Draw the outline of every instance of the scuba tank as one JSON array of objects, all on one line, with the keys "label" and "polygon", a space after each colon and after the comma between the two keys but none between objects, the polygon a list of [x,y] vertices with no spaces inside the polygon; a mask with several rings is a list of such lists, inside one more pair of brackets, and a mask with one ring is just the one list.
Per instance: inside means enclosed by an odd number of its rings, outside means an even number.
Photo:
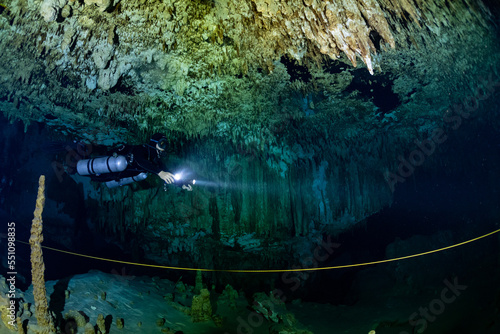
[{"label": "scuba tank", "polygon": [[135,182],[144,180],[147,178],[148,174],[144,172],[132,177],[127,177],[122,179],[109,181],[106,184],[108,188],[113,188],[121,186]]},{"label": "scuba tank", "polygon": [[125,156],[120,155],[115,157],[113,156],[96,158],[90,159],[86,159],[78,161],[77,166],[77,171],[79,175],[83,176],[116,172],[120,172],[125,170],[127,166],[127,160]]}]

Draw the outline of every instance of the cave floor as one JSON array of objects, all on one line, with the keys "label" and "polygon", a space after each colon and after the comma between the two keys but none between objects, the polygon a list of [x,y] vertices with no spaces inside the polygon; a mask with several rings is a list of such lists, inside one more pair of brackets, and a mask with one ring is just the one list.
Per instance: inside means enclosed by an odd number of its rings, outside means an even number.
[{"label": "cave floor", "polygon": [[[218,293],[211,293],[210,298],[214,315],[218,315],[219,321],[193,322],[189,314],[194,287],[156,277],[143,276],[139,277],[129,276],[124,270],[107,273],[96,271],[46,283],[50,308],[64,317],[73,310],[84,316],[85,321],[95,326],[99,313],[104,316],[109,333],[192,333],[248,334],[273,333],[368,333],[375,329],[377,334],[450,333],[500,333],[500,270],[490,262],[487,269],[483,263],[458,276],[446,278],[451,286],[443,282],[415,291],[401,285],[384,282],[385,278],[377,266],[363,270],[362,288],[356,302],[351,305],[331,305],[296,300],[286,304],[286,313],[291,313],[297,321],[285,331],[271,321],[265,320],[250,309],[248,301],[242,293],[232,302]],[[28,290],[18,294],[26,303],[34,304],[32,285]],[[35,315],[24,311],[22,321],[36,322]],[[9,333],[7,328],[0,321],[0,333]],[[123,318],[124,328],[119,330],[116,321]],[[63,333],[70,333],[71,323],[66,323]],[[76,333],[85,333],[81,325]],[[455,286],[455,297],[451,292]]]}]

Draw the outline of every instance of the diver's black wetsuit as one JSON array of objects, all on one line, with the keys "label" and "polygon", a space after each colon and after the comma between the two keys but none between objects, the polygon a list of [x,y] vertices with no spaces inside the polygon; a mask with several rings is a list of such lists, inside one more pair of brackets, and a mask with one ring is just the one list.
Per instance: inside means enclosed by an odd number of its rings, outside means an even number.
[{"label": "diver's black wetsuit", "polygon": [[115,154],[125,156],[128,162],[128,166],[124,171],[115,173],[108,173],[97,175],[92,175],[90,176],[93,181],[101,182],[105,182],[136,176],[143,172],[157,174],[162,170],[161,153],[153,147],[145,144],[146,145],[123,145],[110,151],[109,155]]}]

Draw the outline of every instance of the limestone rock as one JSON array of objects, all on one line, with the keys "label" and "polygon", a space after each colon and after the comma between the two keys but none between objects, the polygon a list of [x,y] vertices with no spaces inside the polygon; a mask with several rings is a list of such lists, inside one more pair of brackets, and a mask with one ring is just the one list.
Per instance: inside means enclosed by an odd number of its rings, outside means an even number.
[{"label": "limestone rock", "polygon": [[226,303],[230,308],[235,309],[236,309],[236,302],[239,296],[237,291],[230,285],[228,283],[225,288],[220,297],[219,298],[218,303]]},{"label": "limestone rock", "polygon": [[63,34],[63,39],[61,43],[61,48],[64,52],[66,50],[72,45],[74,37],[76,32],[72,27],[68,27],[65,31],[64,36]]},{"label": "limestone rock", "polygon": [[112,0],[86,0],[84,1],[85,5],[91,5],[95,4],[99,9],[99,11],[103,12],[112,5]]},{"label": "limestone rock", "polygon": [[71,6],[67,5],[66,5],[62,8],[61,12],[61,16],[64,18],[67,18],[71,16],[72,12],[72,10]]},{"label": "limestone rock", "polygon": [[98,334],[106,334],[105,318],[104,317],[102,314],[99,314],[97,320],[97,324]]},{"label": "limestone rock", "polygon": [[194,292],[195,294],[199,294],[203,287],[203,282],[202,273],[201,271],[197,271],[196,275],[195,284]]},{"label": "limestone rock", "polygon": [[95,334],[95,330],[93,325],[91,323],[87,323],[84,328],[84,334]]},{"label": "limestone rock", "polygon": [[6,327],[12,330],[15,330],[15,326],[12,326],[12,321],[15,319],[10,316],[14,317],[15,316],[14,312],[11,313],[9,308],[11,304],[10,305],[10,300],[9,298],[5,298],[3,292],[1,296],[0,294],[0,312],[2,321]]},{"label": "limestone rock", "polygon": [[117,318],[116,321],[116,325],[118,329],[123,329],[124,327],[124,319],[122,318]]},{"label": "limestone rock", "polygon": [[92,54],[92,58],[94,62],[97,69],[103,69],[107,67],[113,56],[114,52],[114,47],[108,43],[106,42],[100,42],[95,48]]},{"label": "limestone rock", "polygon": [[120,75],[116,70],[115,68],[107,68],[109,69],[102,70],[99,72],[99,76],[97,82],[97,84],[100,88],[104,90],[108,90],[116,85],[120,76]]},{"label": "limestone rock", "polygon": [[284,323],[288,325],[292,325],[296,322],[295,319],[286,309],[285,303],[276,295],[271,292],[268,297],[268,294],[258,292],[260,293],[255,293],[253,297],[254,299],[252,307],[255,311],[261,314],[268,320],[277,323]]},{"label": "limestone rock", "polygon": [[81,312],[74,310],[70,310],[65,314],[65,318],[66,320],[70,319],[74,319],[78,327],[79,328],[83,328],[86,326],[87,322],[86,318],[85,317]]},{"label": "limestone rock", "polygon": [[67,0],[44,0],[41,5],[40,8],[40,13],[43,18],[46,22],[50,22],[56,20],[58,16],[61,9],[67,4]]},{"label": "limestone rock", "polygon": [[211,319],[212,313],[212,308],[210,302],[210,292],[206,289],[202,289],[199,295],[194,296],[193,298],[191,310],[191,318],[193,322],[198,322],[207,321]]}]

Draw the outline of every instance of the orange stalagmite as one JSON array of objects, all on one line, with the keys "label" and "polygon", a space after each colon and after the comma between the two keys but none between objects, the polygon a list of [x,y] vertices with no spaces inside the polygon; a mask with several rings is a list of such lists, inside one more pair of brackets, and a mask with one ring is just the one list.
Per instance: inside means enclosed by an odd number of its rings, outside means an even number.
[{"label": "orange stalagmite", "polygon": [[44,276],[45,264],[44,266],[41,244],[43,240],[43,236],[42,231],[43,227],[42,214],[45,202],[45,196],[44,192],[45,188],[45,176],[41,175],[39,179],[38,196],[37,194],[36,207],[34,213],[34,218],[32,222],[31,235],[29,242],[31,246],[31,257],[32,277],[33,291],[35,302],[36,316],[38,324],[37,328],[39,332],[44,334],[55,333],[54,325],[51,316],[49,315]]}]

